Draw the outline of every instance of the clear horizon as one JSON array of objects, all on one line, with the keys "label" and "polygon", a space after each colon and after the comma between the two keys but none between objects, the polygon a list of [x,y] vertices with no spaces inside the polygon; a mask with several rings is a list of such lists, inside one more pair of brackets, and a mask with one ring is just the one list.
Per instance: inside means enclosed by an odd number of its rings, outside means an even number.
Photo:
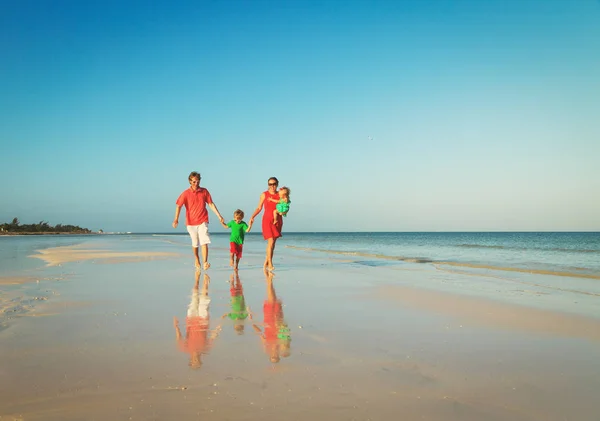
[{"label": "clear horizon", "polygon": [[[16,217],[23,223],[75,224],[95,231],[185,233],[183,214],[177,231],[171,228],[176,198],[187,186],[187,175],[196,170],[226,221],[238,207],[250,217],[271,175],[291,188],[292,207],[283,227],[285,232],[600,232],[600,123],[596,122],[600,111],[600,2],[589,0],[573,3],[556,0],[365,1],[215,2],[88,2],[73,1],[41,2],[24,0],[0,5],[0,110],[1,116],[0,223]],[[210,211],[212,233],[225,232]]]}]

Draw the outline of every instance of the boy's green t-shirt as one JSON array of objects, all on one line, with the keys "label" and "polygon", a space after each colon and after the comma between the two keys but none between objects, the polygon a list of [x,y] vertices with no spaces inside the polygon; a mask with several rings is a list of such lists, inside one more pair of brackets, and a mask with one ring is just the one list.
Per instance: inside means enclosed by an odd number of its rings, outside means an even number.
[{"label": "boy's green t-shirt", "polygon": [[246,310],[245,299],[242,295],[238,296],[231,297],[231,311],[228,315],[230,319],[235,320],[243,320],[248,317],[248,313]]},{"label": "boy's green t-shirt", "polygon": [[244,240],[245,233],[248,227],[245,221],[242,221],[238,224],[235,220],[231,220],[227,225],[228,228],[231,228],[230,241],[237,244],[243,244]]}]

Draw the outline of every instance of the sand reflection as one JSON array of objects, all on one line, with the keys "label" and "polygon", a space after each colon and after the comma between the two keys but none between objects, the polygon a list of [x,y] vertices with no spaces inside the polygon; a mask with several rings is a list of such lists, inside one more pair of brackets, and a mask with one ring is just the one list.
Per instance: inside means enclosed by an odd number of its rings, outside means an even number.
[{"label": "sand reflection", "polygon": [[214,329],[210,330],[210,298],[208,294],[208,290],[210,282],[210,277],[205,273],[203,277],[202,289],[199,285],[200,271],[195,271],[195,282],[192,291],[190,304],[188,306],[185,327],[186,332],[184,337],[179,327],[179,320],[174,316],[174,326],[176,334],[176,340],[180,350],[190,355],[189,366],[195,369],[201,367],[203,363],[202,358],[203,354],[208,354],[221,329],[220,325]]},{"label": "sand reflection", "polygon": [[283,358],[291,356],[291,332],[284,318],[283,307],[281,299],[277,297],[273,281],[273,273],[269,271],[265,271],[266,283],[266,298],[263,304],[263,320],[262,327],[254,322],[254,315],[250,311],[250,318],[253,322],[253,328],[262,341],[263,348],[272,363],[277,363]]},{"label": "sand reflection", "polygon": [[242,335],[245,330],[245,322],[249,315],[249,314],[244,295],[243,286],[239,276],[239,272],[236,271],[230,275],[230,311],[224,314],[222,318],[227,318],[233,321],[233,326],[234,330],[238,335]]}]

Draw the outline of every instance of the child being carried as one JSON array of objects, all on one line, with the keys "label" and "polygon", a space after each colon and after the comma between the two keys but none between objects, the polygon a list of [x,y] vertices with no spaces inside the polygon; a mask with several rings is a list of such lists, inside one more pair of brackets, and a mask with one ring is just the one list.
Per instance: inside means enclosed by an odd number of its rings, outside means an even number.
[{"label": "child being carried", "polygon": [[287,216],[289,210],[289,206],[291,203],[290,196],[290,192],[291,192],[289,188],[284,186],[279,189],[278,193],[280,198],[273,213],[273,224],[277,224],[277,215]]}]

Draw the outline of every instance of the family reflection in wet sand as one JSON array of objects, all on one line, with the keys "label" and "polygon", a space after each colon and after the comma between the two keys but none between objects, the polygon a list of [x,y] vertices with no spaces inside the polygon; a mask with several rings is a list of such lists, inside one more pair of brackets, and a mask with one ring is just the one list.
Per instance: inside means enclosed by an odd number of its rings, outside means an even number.
[{"label": "family reflection in wet sand", "polygon": [[[273,280],[274,274],[265,269],[266,291],[266,298],[263,304],[263,322],[257,322],[255,316],[246,302],[242,283],[237,271],[230,275],[230,310],[221,316],[220,321],[230,319],[233,324],[233,329],[239,336],[244,333],[246,320],[250,321],[253,331],[260,339],[264,351],[267,355],[271,363],[278,363],[280,359],[291,356],[291,337],[290,330],[284,318],[282,301],[276,294]],[[196,369],[203,365],[202,356],[209,353],[222,330],[221,322],[212,330],[210,326],[210,299],[208,293],[210,278],[205,272],[202,285],[200,289],[200,272],[196,272],[194,285],[185,323],[185,337],[181,332],[178,319],[174,316],[174,326],[176,334],[176,340],[180,350],[190,355],[189,366]]]},{"label": "family reflection in wet sand", "polygon": [[245,325],[245,321],[248,317],[249,313],[246,304],[244,296],[243,287],[237,271],[230,275],[230,311],[222,316],[222,319],[227,318],[233,321],[233,324],[235,332],[240,335],[244,333]]},{"label": "family reflection in wet sand", "polygon": [[185,352],[190,354],[189,366],[193,368],[200,368],[203,364],[202,359],[202,355],[208,353],[212,347],[214,341],[218,336],[221,330],[220,324],[213,330],[210,329],[210,315],[209,311],[210,301],[208,294],[208,289],[210,282],[210,277],[205,273],[203,279],[202,291],[199,286],[200,271],[195,273],[195,280],[190,303],[188,307],[185,325],[186,333],[184,338],[179,327],[178,319],[174,317],[174,324],[176,335],[176,339],[180,349]]},{"label": "family reflection in wet sand", "polygon": [[[290,330],[284,318],[282,300],[277,297],[273,283],[273,273],[265,269],[266,283],[266,289],[267,297],[263,304],[263,324],[262,329],[257,324],[253,322],[253,329],[258,334],[262,341],[264,350],[272,363],[278,363],[282,357],[289,357],[291,354],[291,337]],[[252,313],[250,311],[250,320],[255,321]]]}]

